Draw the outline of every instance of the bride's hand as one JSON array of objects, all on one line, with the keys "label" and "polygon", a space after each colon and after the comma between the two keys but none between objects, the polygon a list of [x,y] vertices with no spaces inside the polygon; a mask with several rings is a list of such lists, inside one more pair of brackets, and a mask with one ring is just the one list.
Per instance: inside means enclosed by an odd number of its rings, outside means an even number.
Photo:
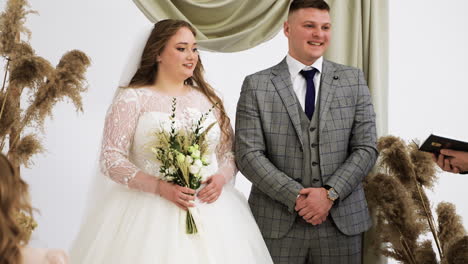
[{"label": "bride's hand", "polygon": [[191,201],[195,200],[194,193],[195,195],[195,190],[185,187],[184,187],[164,181],[160,180],[158,187],[158,192],[161,196],[170,201],[182,209],[187,210],[188,207],[193,207],[195,206]]},{"label": "bride's hand", "polygon": [[203,202],[212,203],[217,200],[220,195],[221,195],[222,189],[225,183],[225,178],[223,175],[219,174],[214,174],[202,183],[207,184],[198,194],[198,198]]}]

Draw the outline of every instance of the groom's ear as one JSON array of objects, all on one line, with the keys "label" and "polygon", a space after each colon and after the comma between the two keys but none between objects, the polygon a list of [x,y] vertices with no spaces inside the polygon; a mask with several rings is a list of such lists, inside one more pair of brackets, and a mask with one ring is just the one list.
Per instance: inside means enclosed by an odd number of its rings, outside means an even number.
[{"label": "groom's ear", "polygon": [[283,25],[283,31],[286,37],[289,37],[289,25],[288,21],[285,21]]}]

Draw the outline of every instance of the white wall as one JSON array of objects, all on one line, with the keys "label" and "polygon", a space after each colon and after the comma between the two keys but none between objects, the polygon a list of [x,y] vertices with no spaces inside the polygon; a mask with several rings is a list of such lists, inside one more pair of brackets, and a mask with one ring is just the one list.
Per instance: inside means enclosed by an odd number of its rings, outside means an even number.
[{"label": "white wall", "polygon": [[[468,54],[466,49],[468,38],[466,29],[468,25],[468,18],[465,13],[468,8],[468,2],[461,0],[448,0],[444,1],[428,0],[390,0],[390,41],[389,45],[390,65],[389,116],[389,133],[407,140],[416,138],[422,141],[431,133],[456,138],[461,140],[468,141],[467,103],[468,91],[466,82]],[[440,201],[448,201],[454,203],[457,207],[457,212],[464,217],[464,226],[468,229],[468,206],[465,196],[468,183],[468,175],[458,175],[447,173],[440,173],[439,181],[433,191],[428,193],[429,197],[433,202],[433,209]]]},{"label": "white wall", "polygon": [[[84,113],[76,114],[71,104],[61,103],[54,108],[54,119],[46,121],[46,133],[42,140],[48,152],[33,158],[35,163],[30,169],[23,169],[23,175],[30,184],[34,206],[40,210],[39,227],[35,233],[35,244],[50,247],[68,248],[78,228],[81,218],[87,186],[95,166],[104,115],[113,94],[127,51],[132,43],[132,39],[141,27],[149,24],[131,0],[98,1],[86,0],[79,1],[65,0],[29,0],[32,6],[41,16],[30,15],[27,25],[33,33],[31,42],[37,53],[55,64],[65,51],[77,48],[85,52],[92,58],[93,63],[88,72],[89,90],[84,96]],[[468,2],[461,0],[445,0],[443,6],[433,6],[441,1],[430,0],[390,0],[390,65],[389,132],[405,139],[424,138],[431,132],[468,140],[468,124],[465,120],[465,103],[468,92],[464,89],[465,65],[468,55],[464,48],[466,44],[466,28],[468,20],[462,13],[468,8]],[[210,83],[223,93],[229,114],[233,118],[243,76],[279,62],[286,53],[287,49],[285,37],[281,33],[268,43],[244,52],[228,54],[202,52],[202,57]],[[468,205],[463,203],[464,186],[468,183],[468,177],[442,173],[439,183],[431,197],[436,201],[445,200],[453,202],[457,205],[459,213],[465,217],[464,222],[468,228]],[[237,185],[244,193],[248,193],[249,183],[239,175]]]}]

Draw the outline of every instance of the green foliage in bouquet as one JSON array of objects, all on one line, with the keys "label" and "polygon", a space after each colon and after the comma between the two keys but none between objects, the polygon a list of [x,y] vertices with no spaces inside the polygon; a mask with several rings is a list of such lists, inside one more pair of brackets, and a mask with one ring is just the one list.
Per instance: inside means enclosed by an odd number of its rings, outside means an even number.
[{"label": "green foliage in bouquet", "polygon": [[[30,166],[30,158],[35,154],[42,152],[43,148],[36,134],[30,131],[43,129],[45,118],[52,115],[52,108],[57,102],[62,101],[67,97],[72,101],[78,111],[83,111],[81,93],[86,91],[85,82],[85,72],[90,63],[90,59],[81,51],[73,50],[64,54],[55,68],[49,61],[37,55],[29,43],[21,39],[22,34],[31,37],[31,33],[24,25],[27,15],[35,12],[30,10],[28,0],[8,0],[4,12],[0,13],[0,55],[5,59],[5,68],[0,93],[0,150],[6,153],[10,161],[19,173],[19,165]],[[20,104],[26,101],[27,105]]]},{"label": "green foliage in bouquet", "polygon": [[[168,132],[163,126],[154,133],[154,141],[148,143],[147,147],[154,155],[155,161],[161,164],[159,171],[163,180],[185,187],[187,187],[195,190],[199,188],[205,175],[204,171],[210,162],[209,157],[211,153],[208,153],[208,144],[206,140],[207,134],[216,123],[214,122],[204,127],[206,119],[215,106],[209,109],[209,111],[201,115],[199,119],[192,123],[181,127],[176,127],[176,110],[177,100],[173,97],[170,119],[170,128]],[[190,234],[194,234],[198,232],[195,221],[189,209],[187,213],[186,229],[186,233]]]},{"label": "green foliage in bouquet", "polygon": [[[440,263],[445,264],[468,263],[468,254],[462,250],[468,248],[468,239],[460,217],[456,213],[454,204],[448,203],[440,203],[436,210],[439,221],[435,221],[431,208],[431,204],[424,189],[432,189],[436,180],[436,166],[430,154],[418,150],[418,146],[414,143],[406,144],[402,139],[392,136],[387,136],[379,139],[378,144],[378,149],[380,153],[377,172],[366,178],[365,185],[365,190],[370,209],[376,216],[376,236],[372,242],[377,252],[406,264],[425,264]],[[422,239],[429,231],[432,235],[439,255],[439,260],[433,249],[432,240]],[[382,243],[386,246],[381,247]]]}]

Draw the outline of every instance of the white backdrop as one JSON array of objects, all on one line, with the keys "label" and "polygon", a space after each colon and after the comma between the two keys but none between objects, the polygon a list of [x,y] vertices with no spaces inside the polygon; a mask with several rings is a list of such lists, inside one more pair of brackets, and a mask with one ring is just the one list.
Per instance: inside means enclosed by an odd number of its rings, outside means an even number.
[{"label": "white backdrop", "polygon": [[[23,169],[23,176],[29,181],[34,206],[41,212],[38,216],[39,227],[35,233],[33,244],[46,247],[68,248],[77,232],[84,207],[85,194],[94,169],[98,151],[105,112],[110,102],[132,39],[142,27],[150,25],[131,0],[74,1],[70,0],[30,0],[31,6],[41,14],[28,16],[27,26],[33,33],[31,42],[37,53],[55,64],[63,53],[72,49],[80,49],[92,57],[92,65],[88,71],[89,90],[84,96],[84,113],[76,114],[71,104],[61,103],[54,108],[54,119],[46,121],[46,133],[42,140],[48,152],[33,158],[35,164],[29,169]],[[468,141],[468,124],[465,120],[466,110],[465,102],[468,94],[463,82],[466,74],[465,62],[468,58],[466,30],[468,19],[463,13],[468,7],[468,2],[461,0],[446,0],[442,6],[437,0],[390,0],[390,60],[389,133],[409,140],[415,138],[424,139],[431,132],[454,137]],[[244,76],[275,64],[281,60],[288,50],[285,38],[281,32],[272,40],[249,51],[227,54],[202,52],[201,56],[205,66],[209,82],[224,95],[228,112],[233,119],[241,84]],[[468,228],[468,206],[464,202],[465,186],[468,182],[468,177],[442,173],[439,183],[430,195],[435,201],[454,201]],[[248,196],[249,183],[239,174],[236,186]]]},{"label": "white backdrop", "polygon": [[[468,1],[458,0],[449,0],[442,2],[435,0],[389,0],[390,13],[389,74],[389,133],[409,140],[415,138],[423,140],[431,133],[444,136],[453,137],[464,141],[468,141],[467,103],[468,91],[465,80],[467,72],[468,50],[466,49],[468,38],[466,31],[468,20],[466,13],[468,6]],[[466,201],[466,188],[468,184],[468,175],[458,175],[447,173],[440,173],[439,181],[432,193],[428,193],[434,205],[442,201],[453,202],[457,207],[457,212],[462,215],[465,228],[468,228],[468,205]]]}]

